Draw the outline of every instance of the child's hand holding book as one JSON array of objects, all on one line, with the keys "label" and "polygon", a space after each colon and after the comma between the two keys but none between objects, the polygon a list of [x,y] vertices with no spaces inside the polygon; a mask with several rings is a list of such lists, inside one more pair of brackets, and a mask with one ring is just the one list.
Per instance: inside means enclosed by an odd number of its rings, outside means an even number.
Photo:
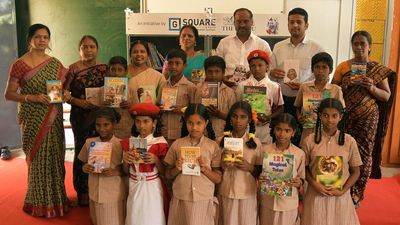
[{"label": "child's hand holding book", "polygon": [[296,177],[295,177],[291,180],[291,184],[293,187],[300,188],[302,184],[302,181],[300,177],[299,176],[298,174]]},{"label": "child's hand holding book", "polygon": [[178,170],[178,171],[182,171],[182,166],[184,161],[183,158],[179,158],[176,160],[176,164],[175,165]]},{"label": "child's hand holding book", "polygon": [[93,165],[89,165],[87,162],[86,164],[84,164],[82,168],[83,172],[88,173],[95,173],[95,167]]},{"label": "child's hand holding book", "polygon": [[144,159],[143,159],[146,164],[155,164],[159,162],[159,158],[154,154],[150,152],[146,152],[145,155]]},{"label": "child's hand holding book", "polygon": [[253,172],[254,168],[254,166],[249,163],[245,160],[240,160],[242,161],[235,161],[235,166],[240,169],[244,171],[251,172],[249,173]]},{"label": "child's hand holding book", "polygon": [[106,168],[102,170],[101,174],[103,174],[103,175],[108,177],[115,176],[120,176],[121,174],[119,169],[115,168]]}]

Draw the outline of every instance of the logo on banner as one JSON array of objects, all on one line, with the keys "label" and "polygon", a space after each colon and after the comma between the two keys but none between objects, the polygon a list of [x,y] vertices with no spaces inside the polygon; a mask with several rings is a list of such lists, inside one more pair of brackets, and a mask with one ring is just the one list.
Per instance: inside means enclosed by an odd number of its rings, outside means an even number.
[{"label": "logo on banner", "polygon": [[169,18],[169,30],[172,31],[179,31],[181,27],[181,18]]}]

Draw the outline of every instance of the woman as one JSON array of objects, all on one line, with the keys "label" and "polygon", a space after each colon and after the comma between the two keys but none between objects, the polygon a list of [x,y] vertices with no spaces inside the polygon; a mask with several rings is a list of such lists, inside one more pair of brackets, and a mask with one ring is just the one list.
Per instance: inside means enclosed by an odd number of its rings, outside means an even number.
[{"label": "woman", "polygon": [[[354,58],[341,63],[336,69],[332,83],[340,85],[342,87],[345,103],[346,104],[349,118],[347,126],[347,132],[355,138],[359,149],[363,165],[359,168],[361,173],[355,185],[352,187],[351,192],[354,204],[358,207],[363,198],[366,185],[369,177],[374,178],[381,178],[380,166],[382,146],[386,131],[390,111],[393,100],[391,93],[395,90],[395,73],[388,68],[376,62],[371,60],[369,56],[371,49],[372,38],[367,31],[357,31],[352,36],[351,41]],[[361,68],[366,67],[366,73],[357,81],[354,80],[354,73],[355,67]]]},{"label": "woman", "polygon": [[66,194],[64,183],[65,171],[64,164],[65,146],[63,122],[63,111],[62,104],[50,104],[50,98],[46,95],[47,91],[46,84],[46,80],[65,80],[66,71],[62,64],[56,58],[48,56],[45,52],[49,47],[50,35],[50,29],[42,24],[34,24],[28,28],[27,40],[29,45],[29,52],[25,54],[12,65],[5,94],[5,98],[19,103],[18,122],[21,125],[23,150],[26,155],[26,159],[28,167],[28,188],[24,203],[23,210],[33,216],[49,217],[62,216],[68,211],[68,200]]},{"label": "woman", "polygon": [[87,206],[89,201],[88,194],[88,175],[82,171],[83,162],[80,161],[77,157],[84,144],[86,139],[95,136],[96,132],[94,123],[95,119],[94,115],[96,106],[85,99],[85,88],[100,87],[104,85],[104,78],[107,73],[107,66],[96,60],[96,58],[98,51],[98,41],[92,36],[86,35],[81,38],[79,45],[79,50],[81,59],[69,66],[68,81],[66,87],[71,93],[71,96],[66,96],[66,101],[72,105],[71,109],[70,120],[74,136],[75,152],[73,168],[73,179],[74,187],[78,195],[78,204],[82,206]]},{"label": "woman", "polygon": [[166,81],[162,74],[148,66],[147,63],[149,55],[149,50],[147,42],[141,41],[136,41],[131,44],[130,51],[131,64],[128,68],[128,72],[132,78],[129,81],[128,87],[129,89],[129,94],[133,104],[140,102],[150,102],[154,104],[160,88]]},{"label": "woman", "polygon": [[195,83],[199,82],[199,76],[202,76],[203,80],[205,77],[204,68],[204,62],[207,57],[195,51],[195,47],[196,47],[199,36],[197,28],[192,25],[185,25],[180,29],[179,38],[179,44],[181,49],[187,54],[187,58],[186,67],[183,73],[185,77]]}]

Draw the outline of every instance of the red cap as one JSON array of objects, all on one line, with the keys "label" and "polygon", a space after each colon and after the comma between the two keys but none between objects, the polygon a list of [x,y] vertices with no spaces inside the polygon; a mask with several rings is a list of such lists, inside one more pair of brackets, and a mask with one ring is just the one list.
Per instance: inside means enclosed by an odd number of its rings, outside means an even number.
[{"label": "red cap", "polygon": [[250,63],[251,60],[256,58],[260,58],[266,61],[267,64],[271,63],[270,62],[270,56],[265,52],[261,50],[255,50],[251,52],[250,52],[247,58],[247,61]]},{"label": "red cap", "polygon": [[129,108],[129,111],[134,115],[155,115],[159,114],[160,110],[160,108],[152,103],[137,103]]}]

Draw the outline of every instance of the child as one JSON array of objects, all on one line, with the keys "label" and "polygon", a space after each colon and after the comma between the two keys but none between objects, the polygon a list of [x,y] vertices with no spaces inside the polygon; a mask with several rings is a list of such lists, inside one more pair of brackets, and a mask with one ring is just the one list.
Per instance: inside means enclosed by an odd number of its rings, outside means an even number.
[{"label": "child", "polygon": [[[354,185],[360,173],[359,167],[362,163],[355,139],[349,135],[344,133],[345,122],[343,106],[339,100],[330,98],[321,101],[318,110],[318,117],[316,125],[315,133],[308,136],[305,141],[303,149],[306,155],[306,177],[309,184],[306,192],[304,204],[304,210],[302,218],[302,224],[307,225],[322,224],[333,225],[337,224],[356,225],[360,225],[350,193],[350,187]],[[332,177],[330,181],[323,185],[325,176]],[[332,181],[336,176],[340,178]],[[320,174],[326,174],[321,176]],[[332,182],[334,186],[331,186]]]},{"label": "child", "polygon": [[[328,83],[329,75],[333,69],[333,60],[331,56],[325,52],[320,52],[313,56],[311,62],[313,75],[314,73],[315,80],[303,83],[300,86],[294,105],[297,109],[297,118],[299,122],[303,125],[303,129],[301,137],[300,146],[303,146],[305,138],[312,133],[315,126],[315,122],[317,115],[314,111],[311,115],[304,116],[306,111],[304,108],[303,101],[303,95],[310,95],[310,93],[319,93],[321,96],[321,98],[335,98],[339,100],[344,105],[344,101],[342,92],[341,87],[337,86],[338,85]],[[313,111],[313,107],[309,110]],[[315,118],[315,119],[310,119],[310,117]]]},{"label": "child", "polygon": [[170,145],[176,139],[181,137],[181,129],[182,125],[181,118],[181,108],[185,107],[190,103],[195,103],[196,99],[196,89],[195,85],[191,82],[183,75],[183,71],[186,65],[186,54],[183,50],[179,49],[177,50],[172,50],[168,53],[167,57],[169,68],[170,76],[166,83],[162,86],[159,93],[157,102],[161,105],[161,110],[163,107],[161,104],[162,89],[167,88],[176,88],[177,90],[176,108],[171,111],[164,111],[162,114],[162,134],[167,140]]},{"label": "child", "polygon": [[[297,123],[294,117],[288,113],[284,113],[274,118],[271,123],[271,133],[274,143],[268,145],[263,147],[263,152],[271,154],[287,154],[294,155],[294,161],[293,178],[290,182],[292,187],[292,192],[291,196],[275,196],[275,197],[264,194],[260,196],[260,225],[295,225],[298,218],[298,204],[299,200],[298,195],[298,190],[302,185],[305,178],[305,155],[303,151],[290,142],[296,131]],[[258,164],[262,164],[263,159],[262,157]]]},{"label": "child", "polygon": [[[219,185],[220,213],[220,224],[229,225],[241,225],[256,224],[257,218],[257,194],[255,174],[256,174],[255,164],[261,156],[261,143],[259,139],[255,137],[255,125],[252,116],[252,112],[250,104],[243,101],[238,101],[230,109],[228,113],[229,122],[225,126],[224,136],[218,139],[221,148],[225,147],[224,137],[242,138],[244,143],[243,150],[243,158],[241,162],[222,162],[223,174],[221,184]],[[249,125],[249,131],[246,130]],[[224,151],[222,157],[224,159]]]},{"label": "child", "polygon": [[[225,74],[226,65],[224,59],[218,56],[211,56],[206,59],[204,63],[205,73],[206,76],[205,81],[210,82],[219,82],[218,105],[210,105],[206,107],[208,112],[211,116],[211,120],[213,127],[213,129],[217,137],[219,137],[223,135],[224,128],[225,124],[226,116],[230,108],[236,101],[236,96],[234,91],[223,83],[223,78]],[[200,93],[201,84],[198,84],[198,90]],[[201,102],[200,98],[197,102]],[[202,97],[199,94],[198,97]]]},{"label": "child", "polygon": [[[86,141],[78,157],[81,161],[85,163],[83,167],[83,171],[89,174],[89,178],[88,182],[89,186],[89,198],[90,216],[94,225],[123,225],[125,221],[126,193],[126,189],[123,181],[121,168],[122,158],[122,150],[120,140],[114,136],[114,128],[116,123],[118,123],[120,116],[113,108],[101,108],[96,111],[96,118],[95,122],[96,130],[99,134],[99,137],[89,138]],[[112,143],[112,150],[110,164],[110,168],[103,169],[100,173],[95,173],[94,166],[87,163],[89,155],[90,147],[92,142],[108,142]]]},{"label": "child", "polygon": [[129,144],[129,139],[125,139],[121,142],[125,152],[124,157],[124,162],[123,166],[124,172],[130,176],[129,183],[129,194],[127,202],[127,210],[126,225],[139,225],[143,224],[162,225],[166,224],[166,217],[167,211],[164,212],[165,206],[169,205],[168,196],[165,186],[159,176],[164,174],[164,168],[162,161],[168,150],[168,145],[166,139],[160,135],[160,121],[158,117],[160,108],[151,103],[139,103],[129,108],[135,120],[135,126],[133,130],[134,136],[146,139],[147,143],[147,151],[145,154],[144,163],[135,163],[140,157],[136,151],[130,151]]},{"label": "child", "polygon": [[[131,116],[130,115],[128,108],[130,104],[130,98],[128,95],[128,100],[123,100],[120,104],[120,108],[115,108],[115,109],[121,116],[121,118],[114,128],[114,132],[115,136],[122,139],[125,138],[129,138],[131,135],[131,131],[133,124],[133,120]],[[125,58],[121,56],[113,56],[109,61],[109,71],[108,76],[111,77],[126,77],[127,73],[127,62]]]},{"label": "child", "polygon": [[[184,119],[186,123],[182,131],[184,137],[176,140],[172,145],[164,160],[167,165],[166,175],[167,179],[174,179],[173,184],[173,196],[170,208],[168,220],[168,225],[214,225],[215,221],[216,207],[214,204],[214,193],[215,185],[221,181],[220,163],[221,155],[219,147],[213,140],[215,138],[206,108],[200,104],[190,104],[184,114]],[[181,147],[187,147],[190,146],[200,147],[200,156],[197,160],[200,166],[201,173],[199,176],[183,175],[182,170],[183,159],[181,153]],[[203,135],[207,128],[208,138]]]},{"label": "child", "polygon": [[279,84],[270,80],[267,74],[269,68],[270,60],[270,56],[266,52],[259,50],[254,50],[248,55],[247,59],[249,63],[250,67],[251,76],[246,80],[240,83],[239,84],[236,90],[237,100],[243,100],[244,86],[255,86],[266,87],[266,92],[267,98],[265,103],[266,107],[266,113],[257,113],[256,130],[256,135],[261,141],[263,145],[268,144],[272,142],[270,135],[270,130],[268,125],[271,118],[273,118],[283,112],[283,100],[282,95]]}]

